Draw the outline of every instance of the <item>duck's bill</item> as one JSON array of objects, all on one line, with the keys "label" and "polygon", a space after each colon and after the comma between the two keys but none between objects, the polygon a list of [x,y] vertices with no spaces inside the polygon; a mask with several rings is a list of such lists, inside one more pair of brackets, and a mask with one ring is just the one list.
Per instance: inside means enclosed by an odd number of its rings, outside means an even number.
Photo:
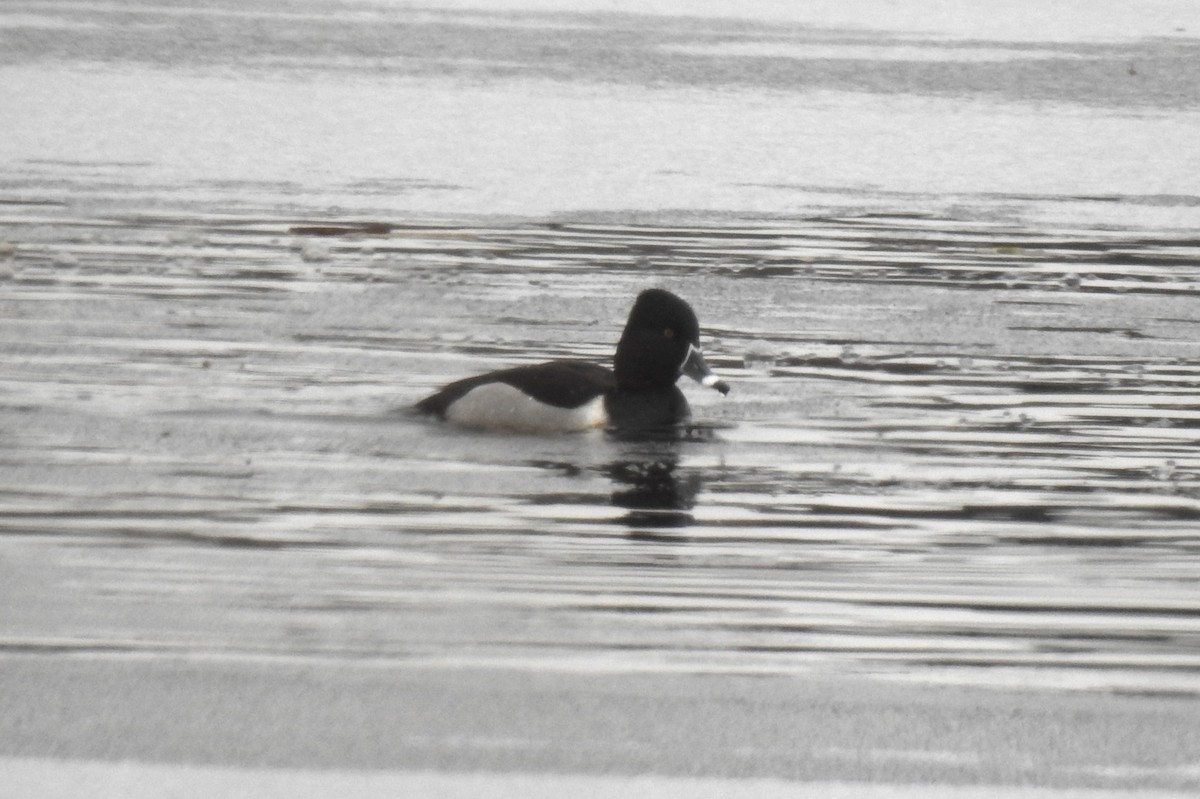
[{"label": "duck's bill", "polygon": [[682,374],[706,386],[713,388],[723,394],[728,394],[729,386],[711,371],[704,359],[701,350],[692,344],[689,348],[688,354],[682,366]]}]

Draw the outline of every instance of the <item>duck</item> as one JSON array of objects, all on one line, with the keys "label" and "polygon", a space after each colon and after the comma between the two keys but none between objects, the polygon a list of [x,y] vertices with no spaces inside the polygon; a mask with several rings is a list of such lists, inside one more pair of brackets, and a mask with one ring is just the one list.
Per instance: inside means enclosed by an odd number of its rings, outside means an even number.
[{"label": "duck", "polygon": [[417,411],[467,428],[520,433],[565,433],[600,428],[621,429],[669,427],[689,420],[690,407],[676,383],[684,375],[725,395],[730,387],[710,369],[701,350],[699,321],[690,305],[680,297],[662,288],[645,289],[636,297],[615,351],[612,369],[589,361],[564,359],[502,369],[454,381],[414,405]]}]

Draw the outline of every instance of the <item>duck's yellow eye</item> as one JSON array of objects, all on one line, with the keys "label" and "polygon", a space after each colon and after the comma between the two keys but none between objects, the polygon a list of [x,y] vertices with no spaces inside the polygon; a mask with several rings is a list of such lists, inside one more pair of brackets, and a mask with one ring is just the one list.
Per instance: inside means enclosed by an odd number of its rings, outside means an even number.
[{"label": "duck's yellow eye", "polygon": [[674,329],[670,328],[667,328],[663,330],[663,335],[667,338],[672,338],[676,335]]}]

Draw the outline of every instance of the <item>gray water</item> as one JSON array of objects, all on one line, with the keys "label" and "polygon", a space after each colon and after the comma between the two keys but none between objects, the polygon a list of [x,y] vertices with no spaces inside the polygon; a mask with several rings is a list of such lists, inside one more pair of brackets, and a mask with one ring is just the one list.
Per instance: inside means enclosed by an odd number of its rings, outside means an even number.
[{"label": "gray water", "polygon": [[[178,12],[122,3],[91,9],[28,2],[0,13],[0,88],[9,132],[0,147],[0,645],[8,649],[372,659],[593,670],[846,671],[906,679],[1190,693],[1200,688],[1200,372],[1199,91],[1179,70],[1195,63],[1199,25],[1183,18],[1113,39],[1082,25],[1076,41],[1016,41],[915,34],[901,20],[845,29],[795,20],[441,10],[314,4],[209,6]],[[459,430],[409,414],[409,405],[445,382],[486,369],[565,356],[607,362],[633,296],[653,284],[681,293],[698,309],[708,361],[733,387],[728,397],[687,385],[695,420],[677,441],[627,441],[599,432],[564,437],[504,436]]]}]

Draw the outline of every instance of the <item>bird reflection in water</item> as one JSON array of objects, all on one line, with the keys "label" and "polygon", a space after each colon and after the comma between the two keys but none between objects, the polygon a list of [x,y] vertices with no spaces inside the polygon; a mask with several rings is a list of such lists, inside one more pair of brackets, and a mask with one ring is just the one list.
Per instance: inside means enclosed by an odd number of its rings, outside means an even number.
[{"label": "bird reflection in water", "polygon": [[[554,471],[568,477],[578,477],[585,472],[600,473],[612,481],[610,504],[627,512],[618,521],[630,529],[629,538],[636,540],[678,539],[678,531],[694,523],[693,511],[704,482],[701,470],[681,466],[684,447],[713,441],[717,436],[718,425],[696,424],[677,417],[638,419],[649,424],[628,424],[607,429],[604,435],[618,446],[616,459],[589,466],[576,462],[553,460],[533,460],[530,465]],[[541,504],[576,503],[594,504],[599,497],[589,491],[570,494],[556,493],[529,498]]]},{"label": "bird reflection in water", "polygon": [[714,434],[711,428],[683,424],[651,430],[641,429],[634,437],[617,433],[613,436],[632,444],[627,456],[608,464],[607,473],[614,485],[611,501],[613,505],[628,510],[622,522],[632,529],[631,538],[652,539],[662,537],[662,531],[687,527],[695,520],[692,513],[704,480],[698,471],[680,469],[681,448],[688,441],[710,441]]}]

